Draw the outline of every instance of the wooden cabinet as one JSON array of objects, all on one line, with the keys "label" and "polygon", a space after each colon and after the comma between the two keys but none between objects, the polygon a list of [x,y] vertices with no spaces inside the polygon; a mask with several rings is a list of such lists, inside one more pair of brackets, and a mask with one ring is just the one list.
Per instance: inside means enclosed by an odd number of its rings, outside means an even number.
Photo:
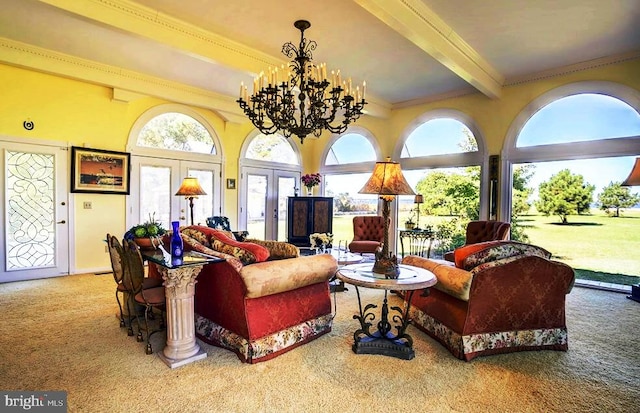
[{"label": "wooden cabinet", "polygon": [[309,235],[313,233],[332,233],[333,205],[333,197],[288,197],[287,224],[288,242],[300,247],[310,247]]}]

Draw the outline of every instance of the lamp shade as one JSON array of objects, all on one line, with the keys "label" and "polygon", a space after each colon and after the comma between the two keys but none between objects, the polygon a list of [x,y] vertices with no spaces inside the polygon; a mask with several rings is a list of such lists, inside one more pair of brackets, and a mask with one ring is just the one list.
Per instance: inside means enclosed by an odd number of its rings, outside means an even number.
[{"label": "lamp shade", "polygon": [[415,196],[414,203],[419,204],[424,203],[423,196],[422,194],[416,194]]},{"label": "lamp shade", "polygon": [[401,170],[400,164],[392,161],[388,158],[383,162],[376,162],[374,170],[371,176],[359,193],[366,194],[375,194],[383,196],[408,195],[416,195],[407,182]]},{"label": "lamp shade", "polygon": [[185,177],[180,187],[175,195],[177,196],[194,197],[200,195],[206,195],[206,192],[202,188],[198,182],[197,178],[193,177]]},{"label": "lamp shade", "polygon": [[628,177],[623,181],[621,185],[624,186],[636,186],[640,185],[640,158],[636,158],[636,160],[633,168]]}]

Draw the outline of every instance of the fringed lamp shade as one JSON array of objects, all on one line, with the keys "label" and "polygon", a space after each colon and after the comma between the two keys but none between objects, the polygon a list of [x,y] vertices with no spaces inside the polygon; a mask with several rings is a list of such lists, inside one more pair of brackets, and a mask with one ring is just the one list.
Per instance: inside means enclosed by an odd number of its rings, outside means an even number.
[{"label": "fringed lamp shade", "polygon": [[397,195],[413,195],[415,194],[403,175],[399,163],[393,162],[388,158],[383,162],[377,162],[371,176],[359,193],[366,194],[377,194],[384,198],[389,197],[389,200],[393,200],[393,197]]},{"label": "fringed lamp shade", "polygon": [[193,204],[193,199],[199,195],[206,195],[206,192],[202,188],[199,183],[196,177],[185,177],[179,189],[175,195],[178,196],[185,196],[189,201],[191,221],[191,225],[195,224],[194,223]]},{"label": "fringed lamp shade", "polygon": [[416,195],[403,175],[399,163],[392,162],[389,157],[385,162],[377,162],[371,176],[359,193],[366,194],[378,194],[383,201],[384,237],[382,251],[376,253],[376,260],[373,268],[373,272],[385,275],[386,278],[398,278],[399,274],[399,269],[396,257],[389,254],[389,203],[394,199],[396,195]]},{"label": "fringed lamp shade", "polygon": [[637,158],[635,162],[634,166],[628,177],[623,181],[621,185],[624,186],[636,186],[640,185],[640,158]]},{"label": "fringed lamp shade", "polygon": [[183,181],[180,188],[176,193],[175,196],[196,197],[199,195],[206,195],[206,192],[203,190],[198,181],[196,177],[186,177]]}]

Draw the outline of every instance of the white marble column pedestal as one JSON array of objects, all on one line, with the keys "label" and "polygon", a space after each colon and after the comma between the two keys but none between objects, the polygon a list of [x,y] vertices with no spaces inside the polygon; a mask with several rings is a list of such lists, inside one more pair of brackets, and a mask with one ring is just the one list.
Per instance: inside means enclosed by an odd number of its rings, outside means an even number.
[{"label": "white marble column pedestal", "polygon": [[159,356],[169,367],[174,368],[208,357],[206,352],[202,350],[196,341],[195,332],[194,307],[194,298],[196,278],[204,265],[192,265],[171,269],[158,265],[156,265],[164,280],[166,303],[167,327],[167,341],[166,346]]}]

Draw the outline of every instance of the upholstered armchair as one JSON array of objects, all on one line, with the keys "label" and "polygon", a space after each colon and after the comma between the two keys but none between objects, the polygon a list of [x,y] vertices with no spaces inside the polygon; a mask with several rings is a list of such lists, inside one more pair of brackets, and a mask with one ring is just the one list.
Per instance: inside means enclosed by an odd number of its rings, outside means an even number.
[{"label": "upholstered armchair", "polygon": [[351,252],[363,254],[364,253],[375,253],[382,245],[384,238],[384,218],[381,216],[355,216],[353,219],[353,225],[354,237],[352,241],[349,245],[349,249]]},{"label": "upholstered armchair", "polygon": [[455,357],[468,361],[479,356],[531,350],[553,350],[566,351],[568,347],[568,337],[565,314],[565,301],[574,284],[575,276],[573,269],[564,263],[552,260],[550,252],[538,246],[511,241],[491,241],[458,248],[455,253],[455,263],[412,256],[404,257],[402,263],[430,270],[437,277],[438,283],[426,293],[414,295],[411,302],[410,317],[414,326],[431,336],[447,348]]},{"label": "upholstered armchair", "polygon": [[[465,242],[464,246],[484,242],[491,241],[508,240],[510,233],[510,223],[499,221],[470,221],[467,226]],[[451,262],[454,261],[454,251],[449,251],[444,254],[444,259]]]}]

